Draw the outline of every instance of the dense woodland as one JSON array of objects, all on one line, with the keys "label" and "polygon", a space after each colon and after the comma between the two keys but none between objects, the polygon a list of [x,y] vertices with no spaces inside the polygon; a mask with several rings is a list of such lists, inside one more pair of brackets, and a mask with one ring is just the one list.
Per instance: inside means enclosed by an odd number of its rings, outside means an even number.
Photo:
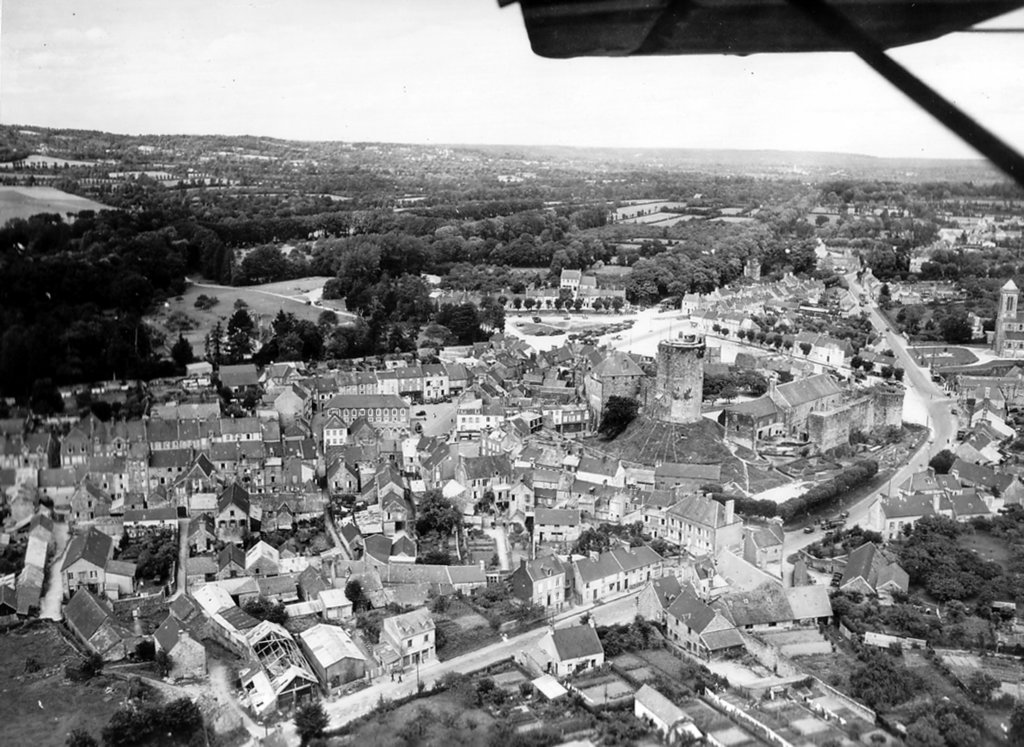
[{"label": "dense woodland", "polygon": [[[544,161],[514,149],[287,142],[263,138],[135,137],[76,131],[0,129],[0,161],[13,161],[16,168],[0,171],[0,183],[49,185],[103,202],[115,210],[80,214],[74,221],[47,214],[11,221],[0,230],[0,331],[0,392],[43,403],[55,384],[115,378],[149,378],[175,372],[192,354],[228,360],[230,329],[206,351],[187,351],[146,323],[147,312],[184,291],[187,275],[222,284],[249,285],[309,276],[330,276],[324,297],[341,298],[362,318],[354,325],[310,325],[284,319],[274,326],[274,343],[260,351],[261,361],[298,353],[308,360],[414,350],[422,332],[442,342],[473,342],[504,326],[499,295],[556,284],[562,268],[588,268],[598,261],[630,267],[623,286],[631,303],[648,304],[689,292],[707,292],[741,278],[744,261],[757,257],[767,277],[817,273],[815,249],[817,242],[854,244],[881,280],[907,278],[910,251],[935,240],[937,204],[987,197],[999,201],[1019,196],[1014,189],[1000,184],[809,181],[687,171],[636,163],[616,155],[556,150]],[[979,308],[993,295],[996,278],[1024,270],[1019,246],[993,247],[982,260],[960,253],[939,254],[922,269],[922,278],[956,278],[976,291]],[[667,227],[607,223],[608,211],[628,199],[656,198],[683,201],[694,220]],[[478,301],[436,309],[422,274],[440,275],[442,287],[475,293]],[[92,164],[28,169],[19,160],[41,151]],[[807,216],[815,205],[850,213],[837,224],[811,221]],[[113,180],[111,170],[161,171],[176,178],[166,184],[147,176]],[[743,223],[713,222],[723,208],[747,210],[753,219]],[[856,214],[854,208],[877,205],[899,208],[899,217]]]}]

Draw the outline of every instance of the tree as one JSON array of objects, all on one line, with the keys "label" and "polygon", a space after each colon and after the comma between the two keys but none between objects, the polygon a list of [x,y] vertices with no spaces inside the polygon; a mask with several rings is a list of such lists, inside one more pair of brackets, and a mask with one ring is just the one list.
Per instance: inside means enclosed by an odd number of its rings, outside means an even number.
[{"label": "tree", "polygon": [[639,411],[639,404],[635,399],[611,395],[606,403],[602,415],[599,431],[606,440],[613,439],[625,430],[636,417]]},{"label": "tree", "polygon": [[171,357],[179,369],[184,369],[186,365],[192,363],[195,358],[191,344],[179,333],[179,337],[171,349]]},{"label": "tree", "polygon": [[812,349],[811,343],[804,342],[799,343],[799,347],[802,352],[804,356],[808,356]]},{"label": "tree", "polygon": [[307,704],[298,710],[294,718],[294,723],[302,745],[306,745],[314,739],[321,737],[329,722],[328,717],[321,702],[317,701]]},{"label": "tree", "polygon": [[903,380],[905,371],[902,367],[893,367],[893,378],[897,381],[901,382]]},{"label": "tree", "polygon": [[942,338],[945,342],[954,344],[963,343],[969,343],[973,337],[973,328],[968,319],[967,312],[960,308],[942,319],[939,326]]},{"label": "tree", "polygon": [[421,535],[426,535],[434,532],[446,536],[452,536],[462,525],[462,513],[439,490],[434,489],[426,492],[417,505],[417,515],[416,530]]},{"label": "tree", "polygon": [[1010,726],[1008,736],[1010,744],[1014,747],[1024,747],[1024,703],[1018,702],[1014,708],[1010,720]]},{"label": "tree", "polygon": [[989,701],[992,695],[992,691],[999,687],[999,681],[982,670],[975,670],[967,679],[965,686],[972,699],[979,703],[985,703]]},{"label": "tree", "polygon": [[253,346],[253,337],[255,330],[255,324],[246,309],[242,308],[235,311],[229,320],[227,327],[227,355],[230,362],[237,363],[252,353]]},{"label": "tree", "polygon": [[935,473],[943,475],[948,474],[956,459],[955,454],[948,449],[944,449],[934,455],[929,462],[929,466],[934,469]]},{"label": "tree", "polygon": [[85,730],[76,728],[71,731],[66,741],[67,747],[98,747],[98,741],[90,734]]},{"label": "tree", "polygon": [[369,606],[369,601],[366,597],[360,580],[356,579],[352,579],[346,585],[344,590],[346,598],[352,603],[354,612],[367,609]]}]

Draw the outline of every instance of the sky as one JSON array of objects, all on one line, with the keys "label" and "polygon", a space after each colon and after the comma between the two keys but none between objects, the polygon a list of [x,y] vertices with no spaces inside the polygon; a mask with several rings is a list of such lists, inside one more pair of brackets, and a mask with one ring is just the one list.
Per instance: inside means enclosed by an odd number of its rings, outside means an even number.
[{"label": "sky", "polygon": [[[977,157],[974,153],[850,53],[550,60],[532,54],[518,5],[502,8],[493,0],[0,0],[0,123],[91,129],[133,134],[252,134],[294,139],[465,144],[544,144],[593,146],[770,149],[829,151],[900,157]],[[1019,150],[1024,147],[1024,44],[1013,34],[958,34],[893,51],[891,55]],[[986,24],[991,27],[1024,27],[1024,10]]]}]

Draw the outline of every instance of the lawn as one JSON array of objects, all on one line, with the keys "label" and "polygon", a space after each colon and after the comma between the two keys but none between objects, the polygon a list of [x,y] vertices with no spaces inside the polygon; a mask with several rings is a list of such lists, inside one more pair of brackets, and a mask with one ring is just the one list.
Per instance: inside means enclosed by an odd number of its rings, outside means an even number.
[{"label": "lawn", "polygon": [[[74,728],[85,729],[97,738],[112,714],[122,703],[127,687],[125,683],[101,675],[86,683],[72,683],[64,678],[64,665],[79,658],[78,653],[57,631],[54,625],[40,624],[25,632],[12,632],[0,637],[0,710],[0,721],[4,726],[4,743],[12,745],[31,745],[41,747],[64,745],[70,731]],[[31,656],[43,667],[38,672],[26,674],[25,663]]]},{"label": "lawn", "polygon": [[98,211],[111,208],[103,204],[50,187],[8,186],[0,186],[0,226],[14,218],[26,218],[41,213],[57,213],[63,215],[69,212],[75,213],[87,210]]},{"label": "lawn", "polygon": [[977,356],[967,348],[948,345],[935,345],[933,346],[916,346],[911,349],[915,358],[923,365],[933,366],[937,369],[956,366],[970,365],[978,361]]},{"label": "lawn", "polygon": [[[183,336],[190,342],[197,357],[202,357],[204,338],[219,320],[227,327],[227,320],[234,312],[235,301],[241,300],[246,303],[250,314],[259,327],[267,327],[280,310],[293,314],[298,318],[316,322],[321,313],[328,308],[341,312],[341,305],[336,301],[319,301],[323,286],[331,278],[323,277],[311,277],[269,284],[239,287],[190,284],[183,295],[172,299],[150,319],[160,330],[166,333],[170,344],[178,336],[167,329],[166,322],[170,314],[181,311],[197,324],[196,328],[185,332]],[[194,302],[201,295],[218,298],[219,303],[207,310],[197,309]],[[313,305],[307,301],[315,301],[322,305]],[[341,319],[347,316],[343,313],[339,313]]]}]

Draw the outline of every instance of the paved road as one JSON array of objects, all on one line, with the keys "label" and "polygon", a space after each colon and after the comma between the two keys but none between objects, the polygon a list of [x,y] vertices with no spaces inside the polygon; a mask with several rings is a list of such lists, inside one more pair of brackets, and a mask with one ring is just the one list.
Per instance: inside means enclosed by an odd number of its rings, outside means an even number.
[{"label": "paved road", "polygon": [[[930,371],[918,365],[908,350],[907,340],[895,333],[875,306],[870,306],[869,316],[873,325],[883,336],[905,371],[906,398],[917,398],[926,415],[926,424],[930,430],[930,438],[906,463],[895,472],[882,492],[887,493],[891,484],[893,490],[913,474],[925,469],[931,457],[939,451],[952,445],[957,431],[957,417],[951,413],[956,404],[944,391],[931,380]],[[785,533],[785,556],[808,546],[822,537],[822,530],[817,530],[812,534],[804,534],[802,530]],[[868,527],[869,509],[879,494],[874,492],[848,508],[850,514],[847,524]],[[858,295],[861,290],[852,277],[851,290]],[[787,574],[791,573],[791,566],[787,566]],[[881,527],[870,527],[877,530]]]}]

